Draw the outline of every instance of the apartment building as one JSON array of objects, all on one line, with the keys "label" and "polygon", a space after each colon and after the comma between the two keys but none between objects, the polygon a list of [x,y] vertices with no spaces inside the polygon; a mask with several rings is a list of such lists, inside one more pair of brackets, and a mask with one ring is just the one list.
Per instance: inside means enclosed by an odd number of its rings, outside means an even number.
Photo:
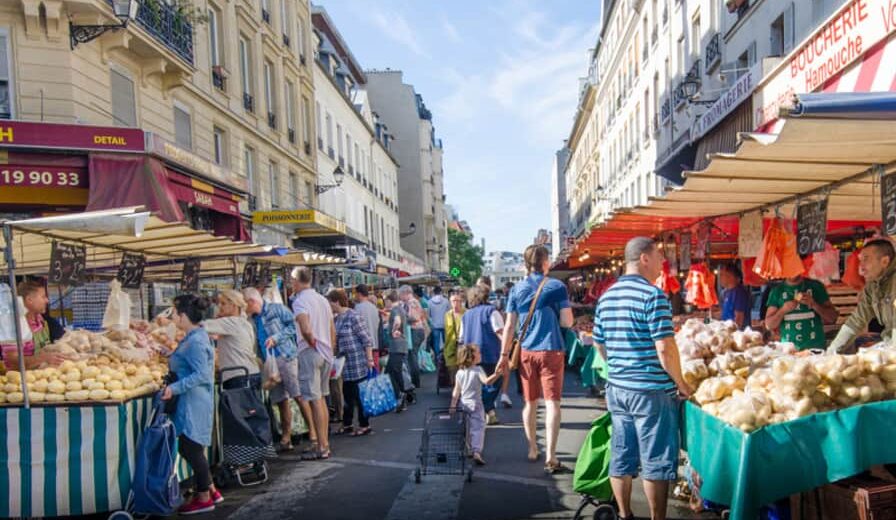
[{"label": "apartment building", "polygon": [[402,72],[394,70],[366,71],[367,83],[367,92],[373,110],[396,138],[390,145],[390,150],[398,160],[398,198],[401,244],[404,250],[416,257],[424,260],[427,270],[447,274],[448,266],[447,235],[448,221],[445,210],[444,179],[442,160],[442,142],[436,136],[432,113],[426,106],[421,95],[417,93],[412,85],[404,83]]},{"label": "apartment building", "polygon": [[320,210],[346,224],[346,232],[341,235],[316,238],[324,246],[340,248],[352,264],[359,264],[366,271],[383,274],[399,269],[402,255],[399,233],[398,200],[398,164],[389,149],[391,137],[387,128],[372,109],[366,91],[366,75],[325,9],[319,6],[312,6],[312,19],[318,41],[314,71],[317,142]]},{"label": "apartment building", "polygon": [[[254,210],[298,207],[299,201],[314,205],[315,164],[311,30],[310,6],[306,0],[203,0],[189,5],[151,0],[132,0],[135,16],[124,29],[99,31],[94,26],[120,24],[107,0],[25,0],[0,4],[0,116],[13,119],[8,126],[16,135],[14,145],[13,161],[27,169],[40,166],[55,172],[63,165],[79,175],[78,185],[4,186],[0,202],[7,210],[33,212],[84,210],[131,203],[145,204],[171,220],[189,221],[196,227],[237,238],[248,238],[248,217]],[[290,245],[290,232],[255,224],[252,239],[279,245]],[[164,189],[164,196],[130,188],[138,181]]]}]

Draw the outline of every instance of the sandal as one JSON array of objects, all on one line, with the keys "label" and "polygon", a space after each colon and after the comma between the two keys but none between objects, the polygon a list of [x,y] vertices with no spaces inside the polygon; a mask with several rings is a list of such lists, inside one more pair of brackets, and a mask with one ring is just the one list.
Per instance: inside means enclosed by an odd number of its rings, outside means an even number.
[{"label": "sandal", "polygon": [[534,455],[531,451],[527,456],[527,460],[530,462],[536,462],[539,458],[540,454],[538,450],[534,451]]},{"label": "sandal", "polygon": [[550,475],[561,474],[569,473],[571,470],[558,461],[548,462],[544,467],[544,472]]},{"label": "sandal", "polygon": [[308,446],[302,450],[302,454],[307,454],[319,451],[319,442],[316,440],[314,440],[310,442],[309,446]]},{"label": "sandal", "polygon": [[362,427],[364,428],[360,428],[352,433],[351,436],[354,437],[366,436],[372,433],[372,429],[369,427]]},{"label": "sandal", "polygon": [[308,461],[325,460],[331,458],[331,452],[328,448],[327,450],[316,450],[312,452],[307,453],[302,456],[302,461]]},{"label": "sandal", "polygon": [[333,436],[348,435],[354,436],[354,431],[355,431],[353,426],[344,426],[335,431]]},{"label": "sandal", "polygon": [[279,441],[277,447],[277,451],[281,452],[288,451],[292,451],[294,448],[293,444],[289,441],[285,442]]}]

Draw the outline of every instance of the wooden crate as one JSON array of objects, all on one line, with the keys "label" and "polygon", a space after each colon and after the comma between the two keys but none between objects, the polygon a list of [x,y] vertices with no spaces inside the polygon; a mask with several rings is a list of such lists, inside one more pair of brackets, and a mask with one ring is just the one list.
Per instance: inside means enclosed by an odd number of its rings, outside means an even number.
[{"label": "wooden crate", "polygon": [[868,475],[863,475],[836,482],[799,495],[794,495],[791,499],[792,520],[896,520],[896,484]]}]

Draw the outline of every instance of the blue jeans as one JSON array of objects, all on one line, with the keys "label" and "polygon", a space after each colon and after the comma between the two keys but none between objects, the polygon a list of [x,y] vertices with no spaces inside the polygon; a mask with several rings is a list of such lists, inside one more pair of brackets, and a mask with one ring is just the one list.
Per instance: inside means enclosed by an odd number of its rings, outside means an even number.
[{"label": "blue jeans", "polygon": [[632,391],[609,384],[607,388],[607,407],[612,419],[611,458],[609,473],[611,477],[638,476],[639,470],[643,479],[656,481],[677,480],[677,469],[679,453],[679,419],[680,403],[677,397],[663,390],[641,391]]},{"label": "blue jeans", "polygon": [[431,334],[431,338],[433,351],[436,359],[437,359],[444,345],[445,339],[445,328],[433,328]]}]

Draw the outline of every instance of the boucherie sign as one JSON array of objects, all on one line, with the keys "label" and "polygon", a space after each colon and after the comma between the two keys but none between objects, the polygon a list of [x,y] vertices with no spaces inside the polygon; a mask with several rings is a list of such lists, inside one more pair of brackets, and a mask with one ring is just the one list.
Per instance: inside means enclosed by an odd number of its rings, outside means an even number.
[{"label": "boucherie sign", "polygon": [[871,48],[896,30],[896,0],[850,0],[825,24],[787,56],[780,65],[767,76],[758,89],[754,101],[756,126],[760,127],[773,120],[777,119],[781,108],[792,106],[794,94],[814,92],[865,54]]}]

